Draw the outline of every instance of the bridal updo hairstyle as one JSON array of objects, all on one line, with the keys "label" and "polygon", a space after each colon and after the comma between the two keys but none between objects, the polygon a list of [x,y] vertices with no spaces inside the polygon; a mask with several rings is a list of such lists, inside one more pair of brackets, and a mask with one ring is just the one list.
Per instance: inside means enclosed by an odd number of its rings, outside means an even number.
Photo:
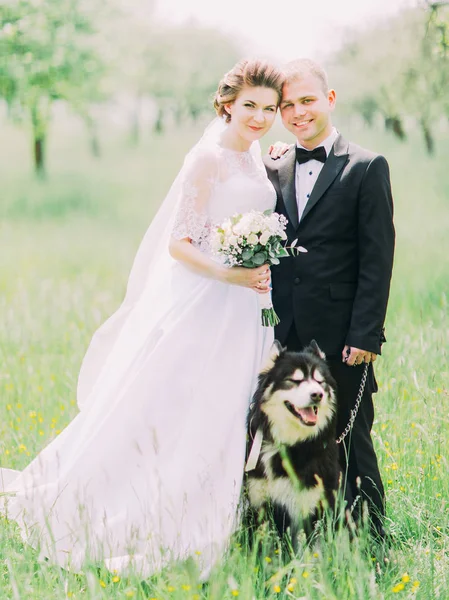
[{"label": "bridal updo hairstyle", "polygon": [[282,95],[282,86],[284,82],[284,75],[282,71],[274,65],[259,59],[243,60],[239,62],[227,73],[223,77],[214,96],[214,107],[218,116],[225,117],[226,122],[230,122],[231,116],[225,109],[225,105],[233,103],[236,99],[241,91],[245,87],[264,87],[272,89],[277,92],[279,105]]}]

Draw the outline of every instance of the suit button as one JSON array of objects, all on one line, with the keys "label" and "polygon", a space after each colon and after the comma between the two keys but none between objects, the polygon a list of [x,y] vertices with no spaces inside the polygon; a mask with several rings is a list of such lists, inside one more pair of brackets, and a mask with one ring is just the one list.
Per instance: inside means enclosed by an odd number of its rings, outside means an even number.
[{"label": "suit button", "polygon": [[294,280],[294,284],[297,285],[301,282],[301,279],[297,277]]}]

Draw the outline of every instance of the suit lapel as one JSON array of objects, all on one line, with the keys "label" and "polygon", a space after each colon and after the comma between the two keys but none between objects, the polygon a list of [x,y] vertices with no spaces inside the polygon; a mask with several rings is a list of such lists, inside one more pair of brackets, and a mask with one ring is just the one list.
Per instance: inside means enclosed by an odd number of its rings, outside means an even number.
[{"label": "suit lapel", "polygon": [[347,161],[348,151],[348,142],[339,135],[335,141],[332,149],[320,173],[301,217],[301,223],[307,215],[322,197],[340,172]]},{"label": "suit lapel", "polygon": [[290,223],[296,231],[298,225],[298,211],[295,187],[295,172],[296,158],[295,147],[293,147],[282,159],[281,157],[278,170],[279,182],[283,200]]}]

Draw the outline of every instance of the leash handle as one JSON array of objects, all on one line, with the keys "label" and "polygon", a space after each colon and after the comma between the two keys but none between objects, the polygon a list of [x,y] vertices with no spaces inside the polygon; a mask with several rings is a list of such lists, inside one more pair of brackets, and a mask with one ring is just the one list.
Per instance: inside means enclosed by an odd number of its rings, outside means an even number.
[{"label": "leash handle", "polygon": [[346,427],[343,432],[336,441],[337,445],[338,444],[342,443],[352,429],[359,410],[367,379],[368,371],[369,367],[369,363],[366,363],[364,368],[358,393],[354,407],[351,411],[349,421]]}]

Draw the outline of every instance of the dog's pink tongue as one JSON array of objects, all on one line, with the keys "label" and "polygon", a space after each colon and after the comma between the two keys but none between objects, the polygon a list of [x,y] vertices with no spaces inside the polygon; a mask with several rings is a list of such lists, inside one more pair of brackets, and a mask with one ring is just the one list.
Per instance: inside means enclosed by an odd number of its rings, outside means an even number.
[{"label": "dog's pink tongue", "polygon": [[312,424],[315,424],[317,421],[317,415],[312,407],[306,407],[308,408],[303,408],[298,410],[298,411],[302,418],[304,422]]}]

